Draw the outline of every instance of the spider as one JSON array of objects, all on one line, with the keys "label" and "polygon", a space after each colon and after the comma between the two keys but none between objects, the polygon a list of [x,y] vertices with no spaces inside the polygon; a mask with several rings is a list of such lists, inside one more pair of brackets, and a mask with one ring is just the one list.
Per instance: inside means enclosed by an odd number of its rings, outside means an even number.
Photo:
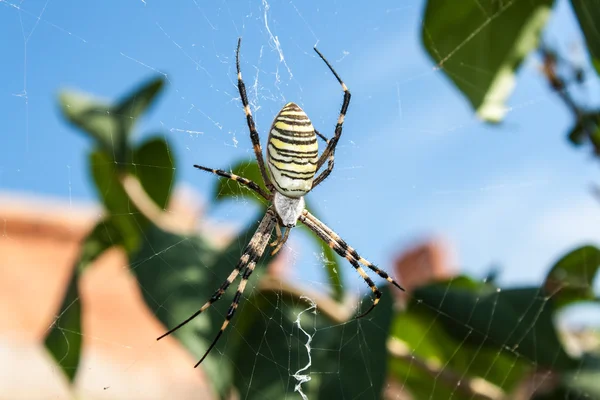
[{"label": "spider", "polygon": [[[216,344],[233,317],[250,276],[254,270],[257,262],[264,253],[274,229],[276,230],[276,240],[269,244],[274,247],[272,254],[277,253],[287,240],[291,229],[300,221],[310,229],[340,256],[346,258],[364,280],[374,294],[374,299],[370,308],[355,318],[362,318],[372,311],[380,300],[382,294],[360,264],[365,266],[401,290],[405,290],[385,272],[362,257],[332,230],[310,213],[305,207],[304,196],[326,179],[333,169],[335,149],[341,136],[343,123],[350,101],[351,95],[348,89],[332,66],[315,46],[315,51],[324,62],[340,84],[344,93],[343,102],[332,140],[328,139],[315,130],[309,118],[301,108],[294,103],[287,103],[274,119],[269,135],[267,149],[267,161],[270,178],[263,158],[259,137],[248,102],[245,85],[242,79],[239,56],[242,38],[238,38],[236,54],[237,83],[259,169],[267,191],[249,179],[221,170],[194,165],[194,167],[237,182],[253,191],[270,203],[257,229],[244,250],[239,262],[226,280],[205,304],[188,318],[156,339],[164,338],[185,325],[218,301],[235,279],[242,273],[242,279],[219,332],[195,367],[201,364]],[[326,147],[322,154],[318,155],[317,136],[326,142]],[[315,177],[316,173],[327,161],[327,168]]]}]

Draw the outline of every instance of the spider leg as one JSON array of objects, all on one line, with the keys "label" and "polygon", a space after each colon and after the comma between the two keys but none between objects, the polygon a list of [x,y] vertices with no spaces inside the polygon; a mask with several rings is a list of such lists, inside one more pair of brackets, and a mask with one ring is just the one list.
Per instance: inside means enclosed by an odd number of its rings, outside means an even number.
[{"label": "spider leg", "polygon": [[328,159],[328,166],[313,182],[312,188],[316,187],[319,184],[330,174],[333,169],[334,163],[334,155],[337,144],[341,136],[344,119],[347,112],[351,97],[351,93],[340,77],[331,65],[318,49],[315,46],[314,50],[325,63],[341,85],[344,92],[343,102],[335,130],[334,137],[328,141],[327,147],[321,155],[317,163],[317,171]]},{"label": "spider leg", "polygon": [[371,306],[367,311],[354,318],[358,319],[364,317],[372,311],[379,302],[382,294],[374,283],[351,253],[346,250],[330,235],[314,222],[305,215],[308,213],[305,209],[303,213],[299,218],[299,220],[315,233],[319,238],[325,242],[337,253],[341,256],[347,259],[356,270],[371,289],[375,297]]},{"label": "spider leg", "polygon": [[256,263],[262,255],[270,238],[273,228],[277,222],[273,209],[269,208],[259,225],[235,268],[221,286],[205,304],[197,311],[188,318],[164,334],[157,338],[157,341],[169,335],[185,325],[211,306],[214,303],[219,300],[244,267],[246,268],[233,301],[226,315],[226,319],[217,336],[213,341],[206,352],[201,359],[195,366],[196,367],[202,362],[214,346],[232,318],[248,279],[255,267]]},{"label": "spider leg", "polygon": [[[333,169],[334,165],[334,158],[332,153],[332,155],[328,161],[327,174],[323,173],[320,174],[313,182],[311,189],[315,187],[323,181],[329,174]],[[326,137],[316,130],[315,129],[315,134],[320,138],[323,140],[328,144],[329,144],[330,140],[326,138]]]},{"label": "spider leg", "polygon": [[343,239],[316,217],[306,210],[304,210],[304,215],[333,239],[337,242],[342,249],[352,255],[353,258],[376,273],[379,276],[395,286],[404,292],[406,290],[401,286],[392,278],[388,274],[388,273],[380,269],[367,260],[360,256],[355,249],[348,245]]},{"label": "spider leg", "polygon": [[[272,252],[271,255],[273,255],[277,254],[288,239],[291,230],[292,229],[288,227],[283,235],[284,236],[279,236],[276,241],[271,244],[271,245],[276,247],[275,248]],[[281,233],[280,229],[279,228],[279,233]]]},{"label": "spider leg", "polygon": [[329,143],[329,139],[328,139],[318,131],[315,128],[315,134],[326,143]]},{"label": "spider leg", "polygon": [[282,238],[282,233],[281,228],[278,223],[275,227],[276,231],[276,239],[268,245],[272,247],[277,246],[277,245]]},{"label": "spider leg", "polygon": [[221,177],[227,178],[237,182],[247,187],[257,193],[261,196],[266,200],[270,200],[271,196],[266,193],[261,189],[259,185],[252,181],[248,179],[225,171],[217,169],[213,169],[205,167],[198,165],[194,165],[194,167],[217,175]]},{"label": "spider leg", "polygon": [[[232,302],[227,312],[225,321],[223,323],[218,333],[202,357],[197,363],[194,368],[198,367],[204,360],[216,344],[223,333],[227,327],[234,315],[236,310],[238,307],[241,296],[247,284],[248,279],[254,270],[256,265],[256,260],[252,260],[248,265],[242,277],[242,280],[238,286],[236,293]],[[268,238],[264,243],[264,245],[260,255],[264,252]],[[259,256],[257,259],[261,257]]]},{"label": "spider leg", "polygon": [[274,187],[266,171],[262,150],[260,143],[259,135],[256,128],[249,105],[244,82],[243,83],[240,67],[240,62],[239,58],[241,43],[241,36],[238,40],[236,55],[236,64],[237,72],[238,88],[246,117],[248,126],[250,131],[250,135],[257,161],[259,166],[260,172],[266,187],[272,191]]}]

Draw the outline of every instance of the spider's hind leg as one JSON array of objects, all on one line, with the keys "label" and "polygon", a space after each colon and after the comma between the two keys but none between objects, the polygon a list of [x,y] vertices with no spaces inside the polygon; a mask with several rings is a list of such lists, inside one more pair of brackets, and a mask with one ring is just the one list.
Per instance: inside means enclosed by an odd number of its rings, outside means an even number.
[{"label": "spider's hind leg", "polygon": [[[306,210],[305,217],[315,224],[318,228],[322,230],[338,244],[345,253],[351,255],[354,259],[374,272],[379,276],[404,292],[406,290],[386,272],[359,255],[355,249],[350,246],[336,233],[313,215]],[[340,255],[347,258],[345,255],[341,254]]]},{"label": "spider's hind leg", "polygon": [[315,233],[318,237],[326,243],[340,256],[346,258],[355,269],[361,276],[365,282],[369,286],[375,297],[372,306],[366,311],[355,318],[361,318],[370,313],[379,302],[382,295],[377,287],[365,271],[360,264],[364,265],[400,289],[404,290],[401,286],[384,271],[378,268],[363,258],[351,247],[344,241],[333,231],[306,210],[304,210],[299,220]]}]

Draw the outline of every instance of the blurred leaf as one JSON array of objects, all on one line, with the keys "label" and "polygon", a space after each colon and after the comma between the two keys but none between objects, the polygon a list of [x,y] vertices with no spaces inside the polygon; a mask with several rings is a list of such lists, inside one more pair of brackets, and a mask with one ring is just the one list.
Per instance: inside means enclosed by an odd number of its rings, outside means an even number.
[{"label": "blurred leaf", "polygon": [[572,368],[576,363],[564,350],[558,338],[553,322],[553,303],[546,298],[542,290],[535,287],[504,290],[495,293],[481,295],[462,289],[453,289],[450,283],[444,285],[438,284],[420,288],[415,292],[415,299],[420,299],[412,306],[420,308],[419,312],[430,311],[444,327],[448,334],[466,346],[486,348],[498,351],[511,351],[535,365],[561,371]]},{"label": "blurred leaf", "polygon": [[[90,154],[90,164],[94,181],[99,194],[105,207],[109,212],[112,223],[120,232],[125,249],[130,252],[137,248],[140,242],[142,232],[148,225],[149,221],[138,209],[133,203],[125,191],[121,182],[122,170],[117,165],[105,152],[96,150]],[[147,195],[159,207],[164,209],[168,201],[174,180],[174,162],[167,143],[162,138],[150,138],[135,150],[132,157],[134,162],[129,168],[132,175],[137,178]]]},{"label": "blurred leaf", "polygon": [[[195,236],[182,236],[165,232],[152,225],[145,233],[141,249],[132,261],[132,269],[136,275],[146,302],[166,328],[175,326],[187,318],[201,307],[213,294],[226,279],[239,260],[245,247],[257,228],[257,224],[253,224],[250,228],[235,238],[225,250],[219,251],[213,248],[202,238]],[[175,332],[174,336],[199,360],[218,332],[224,320],[227,309],[231,303],[240,279],[239,277],[218,302],[183,328]],[[236,366],[223,356],[224,352],[235,351],[231,344],[231,337],[238,334],[236,328],[237,320],[244,311],[245,299],[242,299],[240,307],[228,330],[205,360],[201,366],[207,373],[210,381],[221,395],[225,395],[231,387],[233,370]],[[256,270],[249,282],[246,291],[250,291],[254,281],[263,271],[271,257],[266,254],[257,265]]]},{"label": "blurred leaf", "polygon": [[571,143],[576,146],[579,146],[585,143],[587,139],[593,139],[593,137],[599,135],[598,129],[600,122],[600,113],[596,112],[590,112],[582,115],[578,120],[575,125],[570,131],[568,135],[568,138]]},{"label": "blurred leaf", "polygon": [[[342,275],[338,261],[334,254],[333,250],[325,243],[319,240],[313,233],[308,234],[315,239],[323,255],[330,285],[333,292],[333,298],[338,301],[343,298]],[[268,205],[266,201],[247,188],[229,179],[220,178],[214,194],[216,200],[220,200],[228,198],[247,198],[253,200],[265,210]],[[266,192],[268,192],[264,186],[257,161],[241,161],[233,167],[231,172],[237,175],[242,176],[255,182]],[[306,208],[318,217],[311,206],[309,200],[305,197]]]},{"label": "blurred leaf", "polygon": [[81,305],[78,288],[79,276],[75,269],[72,275],[58,314],[55,319],[45,340],[45,346],[70,380],[73,381],[78,367],[80,358],[82,337],[81,320]]},{"label": "blurred leaf", "polygon": [[[383,300],[366,318],[337,324],[316,309],[311,308],[309,299],[298,298],[286,292],[255,292],[246,304],[243,319],[235,327],[241,331],[243,339],[231,354],[235,365],[235,384],[242,397],[248,399],[279,399],[297,397],[292,394],[303,375],[310,379],[300,386],[309,399],[381,398],[387,370],[387,359],[386,342],[392,314],[392,297],[388,287],[382,288]],[[366,296],[364,303],[372,304],[371,296]],[[296,322],[299,316],[300,328]],[[308,343],[311,352],[305,347]]]},{"label": "blurred leaf", "polygon": [[121,142],[116,136],[120,135],[115,119],[111,114],[111,110],[110,106],[98,100],[94,99],[90,94],[73,91],[64,91],[59,94],[59,104],[63,114],[66,119],[95,139],[104,152],[112,155],[121,154],[125,151],[120,148]]},{"label": "blurred leaf", "polygon": [[109,156],[110,160],[116,162],[117,168],[124,169],[129,161],[131,131],[136,120],[139,116],[152,102],[164,84],[164,79],[160,77],[151,79],[127,96],[124,100],[115,106],[110,105],[88,94],[74,91],[64,91],[59,94],[59,104],[66,119],[95,139],[101,149]]},{"label": "blurred leaf", "polygon": [[571,397],[563,397],[566,398],[570,398],[600,399],[600,359],[597,355],[591,354],[584,354],[581,365],[579,365],[577,369],[567,372],[562,379],[563,383]]},{"label": "blurred leaf", "polygon": [[[332,330],[334,334],[328,334],[326,345],[322,346],[318,343],[314,346],[318,362],[316,366],[319,371],[329,371],[322,378],[318,398],[323,399],[356,398],[367,398],[378,399],[383,397],[383,389],[387,377],[388,367],[387,341],[393,316],[393,298],[390,286],[381,287],[382,300],[379,304],[367,317],[360,319],[353,319],[345,324],[332,327],[327,330]],[[363,307],[369,306],[373,303],[370,293],[363,299]],[[336,356],[332,357],[331,350],[337,351]],[[358,313],[366,311],[362,309]]]},{"label": "blurred leaf", "polygon": [[414,399],[451,399],[464,400],[454,381],[449,381],[444,375],[440,375],[436,370],[443,370],[446,374],[454,369],[449,368],[446,364],[453,357],[447,353],[453,354],[461,347],[448,337],[440,326],[436,325],[435,320],[409,310],[395,315],[392,323],[391,336],[401,340],[392,342],[397,353],[402,353],[403,357],[393,353],[390,359],[390,376],[403,387],[407,389]]},{"label": "blurred leaf", "polygon": [[595,295],[593,289],[593,282],[600,266],[600,249],[590,245],[586,245],[576,249],[563,256],[551,269],[546,278],[544,286],[546,293],[552,297],[555,309],[567,305],[578,301],[595,300]]},{"label": "blurred leaf", "polygon": [[[446,331],[443,324],[438,321],[439,315],[423,309],[418,304],[414,304],[407,310],[395,315],[392,325],[392,336],[400,340],[390,362],[391,374],[395,380],[408,389],[415,399],[429,398],[478,399],[477,393],[490,395],[501,390],[508,392],[518,384],[531,366],[518,356],[508,351],[467,346],[460,339],[450,336]],[[468,379],[480,378],[476,385],[468,385]]]},{"label": "blurred leaf", "polygon": [[150,79],[140,85],[130,93],[114,107],[114,112],[119,119],[122,131],[129,135],[131,134],[133,127],[139,116],[145,112],[156,98],[163,87],[165,82],[163,76],[158,76]]},{"label": "blurred leaf", "polygon": [[578,20],[581,29],[585,37],[588,49],[592,63],[595,68],[597,73],[600,74],[600,1],[596,0],[570,0]]},{"label": "blurred leaf", "polygon": [[97,223],[93,230],[84,239],[80,249],[78,260],[74,269],[57,318],[51,327],[45,342],[46,347],[70,379],[72,380],[76,373],[81,353],[81,335],[77,332],[82,332],[81,323],[81,305],[79,299],[78,286],[79,278],[86,268],[99,256],[110,247],[121,244],[123,240],[118,229],[108,217]]},{"label": "blurred leaf", "polygon": [[[308,300],[297,298],[286,292],[255,292],[242,308],[243,313],[235,327],[240,333],[237,345],[231,348],[232,363],[237,366],[234,370],[234,384],[244,399],[279,399],[300,397],[292,394],[298,381],[293,375],[309,375],[313,369],[323,370],[324,366],[319,364],[314,353],[316,348],[320,349],[324,339],[334,334],[328,329],[333,323],[320,313],[315,313]],[[312,399],[317,399],[316,392],[319,382],[319,375],[314,382],[311,375],[311,381],[303,384],[301,389]],[[312,367],[302,370],[309,362],[307,344],[309,339],[307,335],[311,337],[311,349]],[[295,322],[301,312],[300,325],[306,333],[302,332]]]},{"label": "blurred leaf", "polygon": [[125,249],[129,252],[138,247],[140,241],[141,229],[146,226],[147,220],[131,202],[119,179],[121,173],[117,165],[104,151],[97,150],[90,153],[90,158],[89,162],[94,182],[101,199],[111,218],[112,222],[121,235]]},{"label": "blurred leaf", "polygon": [[171,191],[175,182],[175,165],[174,156],[167,142],[163,139],[159,137],[153,137],[141,144],[135,151],[133,155],[133,174],[137,176],[144,190],[157,206],[164,210],[167,207]]},{"label": "blurred leaf", "polygon": [[553,400],[557,399],[578,400],[600,399],[600,360],[596,355],[588,354],[584,354],[581,364],[575,369],[567,372],[550,381],[550,383],[554,383],[555,387],[550,392],[536,393],[531,400]]},{"label": "blurred leaf", "polygon": [[76,269],[77,273],[82,273],[85,269],[91,263],[106,250],[113,246],[119,245],[123,245],[123,239],[119,230],[114,224],[112,220],[108,217],[98,222],[92,231],[87,235],[82,244],[80,249],[78,261],[76,263]]},{"label": "blurred leaf", "polygon": [[468,0],[462,1],[428,0],[422,25],[422,40],[428,53],[467,98],[480,117],[488,122],[498,122],[503,119],[507,109],[505,101],[513,90],[516,70],[527,55],[537,47],[541,31],[548,19],[554,0],[515,1],[509,2],[493,0]]},{"label": "blurred leaf", "polygon": [[[492,292],[496,290],[496,287],[491,284],[488,280],[488,278],[477,280],[467,275],[457,275],[452,278],[451,283],[453,289],[465,289],[471,291],[475,293],[483,294]],[[447,285],[445,282],[443,285]]]}]

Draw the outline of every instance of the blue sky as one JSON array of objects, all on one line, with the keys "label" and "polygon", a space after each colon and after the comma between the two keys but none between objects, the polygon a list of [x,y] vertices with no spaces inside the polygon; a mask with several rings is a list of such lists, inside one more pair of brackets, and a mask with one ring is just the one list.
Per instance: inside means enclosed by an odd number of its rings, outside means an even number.
[{"label": "blue sky", "polygon": [[[169,84],[150,115],[139,126],[139,133],[161,132],[168,139],[177,157],[177,179],[209,198],[215,179],[192,168],[193,163],[226,169],[253,153],[235,85],[234,52],[238,35],[243,37],[242,66],[257,124],[264,140],[273,117],[287,100],[299,103],[322,133],[332,135],[342,97],[339,85],[311,49],[316,43],[352,90],[353,98],[336,158],[335,172],[310,197],[320,216],[366,257],[388,269],[393,256],[416,239],[434,235],[445,237],[455,246],[459,268],[482,278],[493,264],[500,267],[501,283],[539,283],[553,260],[577,245],[600,242],[600,209],[588,189],[597,178],[598,166],[587,152],[571,148],[564,139],[573,119],[539,74],[537,58],[530,57],[520,71],[505,122],[498,126],[486,126],[477,120],[465,100],[425,54],[419,39],[424,1],[379,1],[368,7],[358,2],[300,2],[296,1],[202,2],[195,0],[173,3],[149,1],[67,2],[63,0],[25,1],[0,0],[1,63],[0,114],[3,125],[0,150],[0,190],[90,202],[96,198],[87,173],[85,154],[91,143],[61,120],[55,97],[60,88],[78,88],[112,100],[155,73],[166,74]],[[567,2],[560,0],[546,32],[549,42],[568,50],[576,58],[586,61],[581,36]],[[247,203],[230,201],[210,211],[217,220],[246,222],[257,214]],[[309,283],[322,278],[313,258],[296,263],[296,277]],[[290,244],[310,253],[307,243],[298,232]]]}]

